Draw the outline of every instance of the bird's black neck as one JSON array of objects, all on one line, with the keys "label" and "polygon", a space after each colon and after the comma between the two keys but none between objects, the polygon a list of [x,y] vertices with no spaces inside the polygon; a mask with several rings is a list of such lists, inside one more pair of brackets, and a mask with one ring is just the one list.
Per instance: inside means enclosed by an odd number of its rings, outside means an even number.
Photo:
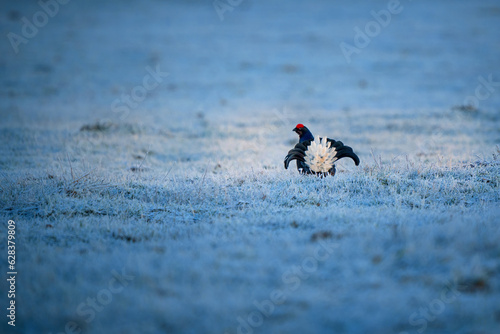
[{"label": "bird's black neck", "polygon": [[302,143],[306,141],[310,141],[314,140],[314,136],[312,134],[309,130],[305,130],[307,131],[303,132],[299,139],[299,142]]}]

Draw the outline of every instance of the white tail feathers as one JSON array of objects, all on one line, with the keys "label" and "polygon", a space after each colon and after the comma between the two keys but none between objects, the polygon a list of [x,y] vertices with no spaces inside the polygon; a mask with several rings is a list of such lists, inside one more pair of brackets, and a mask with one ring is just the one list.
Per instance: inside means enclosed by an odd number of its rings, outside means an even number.
[{"label": "white tail feathers", "polygon": [[305,162],[313,172],[319,173],[323,172],[324,173],[328,172],[333,166],[334,162],[339,159],[335,157],[337,153],[335,149],[331,147],[331,143],[327,141],[327,137],[324,137],[319,140],[315,139],[308,147],[305,157]]}]

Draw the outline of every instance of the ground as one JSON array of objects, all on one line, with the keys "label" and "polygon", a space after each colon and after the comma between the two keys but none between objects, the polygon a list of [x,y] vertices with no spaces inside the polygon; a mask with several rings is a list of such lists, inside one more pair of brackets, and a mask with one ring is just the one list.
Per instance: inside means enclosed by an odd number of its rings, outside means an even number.
[{"label": "ground", "polygon": [[[0,330],[9,333],[495,333],[500,329],[500,207],[500,42],[500,7],[497,1],[277,1],[76,1],[22,2],[0,3],[0,117],[0,217],[3,260],[0,269],[7,276],[8,220],[16,221],[16,327],[2,320]],[[361,157],[360,167],[341,159],[335,177],[300,176],[294,167],[285,171],[282,159],[299,138],[291,131],[297,123],[303,123],[314,133],[345,142]],[[8,308],[8,282],[1,280],[2,306]]]}]

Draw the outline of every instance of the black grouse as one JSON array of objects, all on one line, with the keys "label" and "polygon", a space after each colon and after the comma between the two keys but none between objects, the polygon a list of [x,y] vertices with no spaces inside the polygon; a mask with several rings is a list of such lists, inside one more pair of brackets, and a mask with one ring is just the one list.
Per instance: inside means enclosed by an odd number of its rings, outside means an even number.
[{"label": "black grouse", "polygon": [[324,137],[316,141],[309,129],[302,124],[298,124],[293,130],[299,135],[299,141],[294,148],[289,151],[284,161],[284,166],[286,170],[292,160],[296,160],[298,171],[303,174],[313,174],[323,176],[329,175],[334,176],[336,171],[334,163],[341,158],[350,157],[357,167],[360,162],[359,157],[353,151],[351,147],[343,145],[343,142]]}]

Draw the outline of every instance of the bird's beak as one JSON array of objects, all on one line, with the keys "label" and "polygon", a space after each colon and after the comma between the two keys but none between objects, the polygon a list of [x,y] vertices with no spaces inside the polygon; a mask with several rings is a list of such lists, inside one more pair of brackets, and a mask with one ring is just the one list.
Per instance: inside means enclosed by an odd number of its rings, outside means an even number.
[{"label": "bird's beak", "polygon": [[300,130],[297,128],[295,128],[291,131],[297,132]]}]

